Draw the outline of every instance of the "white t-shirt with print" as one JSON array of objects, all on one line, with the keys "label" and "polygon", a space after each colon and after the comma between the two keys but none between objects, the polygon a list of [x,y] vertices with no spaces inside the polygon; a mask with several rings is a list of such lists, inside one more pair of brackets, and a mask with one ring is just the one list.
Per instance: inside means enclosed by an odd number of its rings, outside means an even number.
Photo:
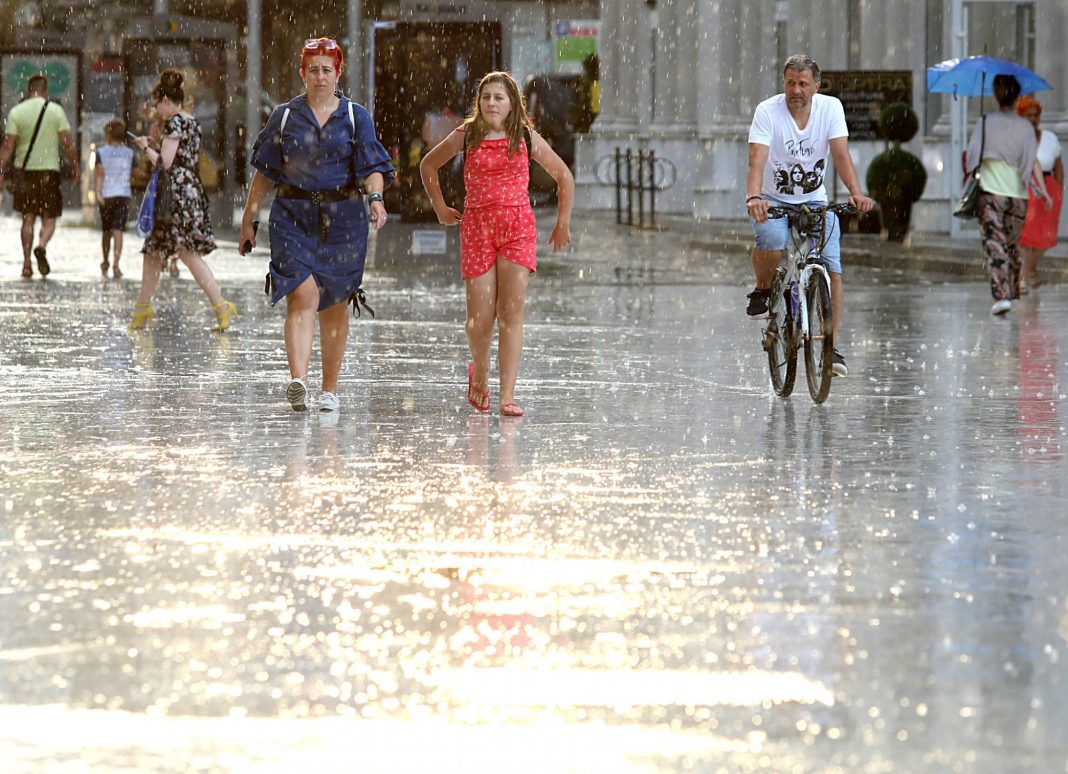
[{"label": "white t-shirt with print", "polygon": [[813,201],[827,201],[827,196],[824,181],[830,150],[829,140],[849,136],[843,106],[837,98],[817,93],[813,95],[809,120],[805,128],[799,129],[787,106],[785,94],[780,93],[760,103],[756,108],[748,139],[749,143],[769,146],[769,153],[763,176],[762,193],[784,202],[797,204]]}]

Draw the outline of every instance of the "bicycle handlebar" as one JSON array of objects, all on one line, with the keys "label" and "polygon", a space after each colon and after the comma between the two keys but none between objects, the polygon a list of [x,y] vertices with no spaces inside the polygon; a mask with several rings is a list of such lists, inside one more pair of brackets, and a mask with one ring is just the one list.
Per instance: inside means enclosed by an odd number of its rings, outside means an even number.
[{"label": "bicycle handlebar", "polygon": [[768,218],[780,218],[799,215],[805,213],[818,216],[828,212],[854,214],[860,214],[860,211],[854,208],[847,202],[840,202],[835,204],[811,206],[803,204],[799,205],[799,209],[775,206],[768,208]]}]

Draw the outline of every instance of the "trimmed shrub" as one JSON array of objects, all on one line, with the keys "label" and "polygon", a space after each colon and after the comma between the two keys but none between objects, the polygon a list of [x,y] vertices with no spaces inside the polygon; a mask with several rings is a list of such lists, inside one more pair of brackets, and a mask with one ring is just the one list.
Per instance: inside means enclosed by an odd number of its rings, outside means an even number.
[{"label": "trimmed shrub", "polygon": [[898,144],[910,141],[917,134],[919,127],[918,116],[909,104],[902,102],[895,102],[885,107],[881,113],[879,120],[879,131],[881,136],[886,139]]},{"label": "trimmed shrub", "polygon": [[892,148],[880,154],[873,159],[867,171],[866,180],[869,194],[879,203],[894,203],[901,202],[911,204],[919,200],[925,188],[927,175],[921,160],[912,154],[899,148]]}]

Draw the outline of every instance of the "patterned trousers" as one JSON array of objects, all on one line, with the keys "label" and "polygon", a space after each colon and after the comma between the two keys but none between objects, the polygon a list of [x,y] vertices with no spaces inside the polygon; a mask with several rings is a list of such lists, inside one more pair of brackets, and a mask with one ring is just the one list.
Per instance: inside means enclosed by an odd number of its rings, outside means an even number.
[{"label": "patterned trousers", "polygon": [[1019,273],[1020,269],[1019,241],[1027,210],[1027,199],[1005,197],[984,192],[980,194],[978,219],[986,264],[991,274],[991,291],[995,300],[1018,298]]}]

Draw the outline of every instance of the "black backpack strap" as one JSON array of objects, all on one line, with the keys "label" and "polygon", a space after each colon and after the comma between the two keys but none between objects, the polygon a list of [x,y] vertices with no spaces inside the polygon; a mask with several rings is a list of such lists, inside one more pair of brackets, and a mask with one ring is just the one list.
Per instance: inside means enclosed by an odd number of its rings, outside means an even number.
[{"label": "black backpack strap", "polygon": [[524,133],[524,137],[528,154],[528,185],[533,173],[532,141],[532,134],[529,124],[525,124],[523,129]]},{"label": "black backpack strap", "polygon": [[44,116],[50,104],[50,100],[45,97],[45,101],[37,120],[30,142],[22,163],[21,170],[25,171],[31,154],[36,142]]}]

